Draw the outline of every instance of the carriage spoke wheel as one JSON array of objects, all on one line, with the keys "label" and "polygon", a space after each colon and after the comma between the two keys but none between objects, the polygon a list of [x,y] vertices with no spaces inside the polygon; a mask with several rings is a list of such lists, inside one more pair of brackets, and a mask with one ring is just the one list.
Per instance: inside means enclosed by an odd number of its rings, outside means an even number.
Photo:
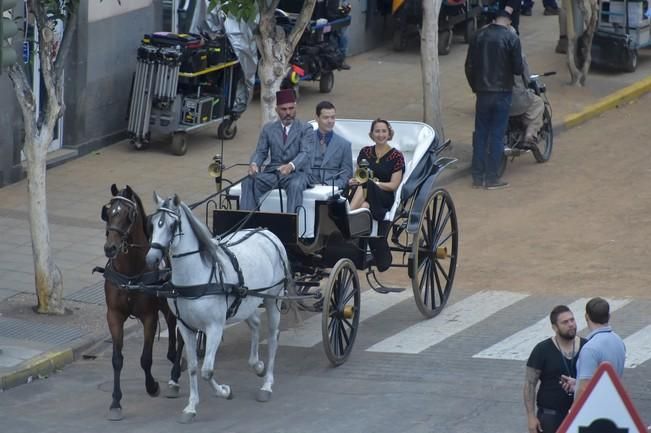
[{"label": "carriage spoke wheel", "polygon": [[322,336],[325,352],[332,365],[337,366],[345,362],[351,352],[356,336],[359,323],[360,311],[360,284],[355,266],[350,259],[340,259],[332,269],[325,289],[322,316]]},{"label": "carriage spoke wheel", "polygon": [[458,229],[456,212],[451,197],[445,189],[437,189],[431,193],[421,214],[418,230],[414,235],[412,246],[412,256],[410,274],[412,281],[412,286],[416,304],[421,313],[428,318],[436,316],[443,308],[447,302],[452,288],[457,263],[458,245]]}]

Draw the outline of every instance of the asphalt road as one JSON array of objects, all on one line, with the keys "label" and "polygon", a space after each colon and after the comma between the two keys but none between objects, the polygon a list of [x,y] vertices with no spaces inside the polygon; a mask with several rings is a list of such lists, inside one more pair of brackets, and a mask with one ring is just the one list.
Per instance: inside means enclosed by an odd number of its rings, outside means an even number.
[{"label": "asphalt road", "polygon": [[[93,358],[76,362],[54,376],[0,393],[0,418],[5,432],[83,432],[98,431],[161,432],[296,433],[317,432],[392,433],[459,432],[522,433],[526,428],[521,392],[525,366],[520,357],[531,348],[504,349],[528,338],[543,338],[539,329],[550,309],[558,303],[573,304],[578,318],[586,298],[598,295],[610,297],[613,307],[612,324],[627,342],[631,364],[625,373],[624,384],[643,419],[651,421],[651,349],[648,313],[651,302],[648,292],[649,214],[651,210],[649,156],[648,108],[650,96],[558,137],[551,162],[538,166],[528,155],[506,168],[511,188],[499,191],[471,190],[468,177],[446,184],[456,200],[462,235],[456,284],[449,304],[441,315],[424,323],[409,295],[386,295],[379,299],[378,313],[362,322],[354,351],[347,363],[337,368],[330,367],[318,341],[306,347],[287,346],[291,333],[315,331],[308,317],[302,329],[293,329],[282,334],[272,401],[258,404],[253,397],[261,382],[246,366],[248,344],[245,326],[229,328],[217,359],[216,375],[219,381],[231,385],[236,396],[231,402],[213,397],[207,384],[200,381],[201,399],[195,424],[180,427],[176,422],[187,399],[187,378],[183,376],[181,399],[150,398],[145,393],[142,373],[138,366],[140,335],[127,339],[123,377],[124,421],[112,423],[103,419],[110,403],[112,376],[109,345],[97,347]],[[155,374],[163,386],[169,368],[163,356],[164,339],[156,347]],[[407,286],[406,277],[394,271],[388,278]]]}]

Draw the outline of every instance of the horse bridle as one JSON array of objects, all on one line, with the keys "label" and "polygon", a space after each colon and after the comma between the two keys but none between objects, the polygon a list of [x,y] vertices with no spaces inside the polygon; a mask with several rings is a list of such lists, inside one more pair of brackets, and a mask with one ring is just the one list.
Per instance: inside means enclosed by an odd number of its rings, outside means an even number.
[{"label": "horse bridle", "polygon": [[[107,223],[106,232],[113,231],[119,234],[121,239],[120,250],[121,253],[126,254],[130,247],[145,248],[146,245],[128,243],[128,238],[135,223],[138,210],[137,204],[133,201],[125,197],[119,196],[115,196],[110,201],[102,210],[102,219]],[[109,224],[108,219],[108,214],[107,210],[112,209],[113,205],[115,201],[119,201],[127,205],[128,209],[129,226],[124,230]]]},{"label": "horse bridle", "polygon": [[168,250],[174,238],[174,237],[182,235],[181,228],[181,219],[179,213],[165,206],[161,206],[154,214],[152,214],[150,218],[152,218],[160,213],[169,214],[174,220],[171,229],[172,235],[169,242],[168,246],[164,246],[159,243],[155,242],[150,242],[150,248],[160,250],[165,258],[168,254]]}]

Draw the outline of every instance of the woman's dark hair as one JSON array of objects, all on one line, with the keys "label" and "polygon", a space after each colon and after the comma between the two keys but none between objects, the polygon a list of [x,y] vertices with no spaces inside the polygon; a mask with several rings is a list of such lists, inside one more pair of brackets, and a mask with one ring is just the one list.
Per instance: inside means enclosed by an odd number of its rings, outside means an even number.
[{"label": "woman's dark hair", "polygon": [[372,134],[375,127],[377,123],[383,123],[386,125],[389,132],[389,136],[388,140],[389,140],[393,139],[394,133],[394,131],[388,121],[380,118],[376,118],[376,119],[372,121],[371,127],[370,129],[369,136],[372,140],[373,139],[373,135]]}]

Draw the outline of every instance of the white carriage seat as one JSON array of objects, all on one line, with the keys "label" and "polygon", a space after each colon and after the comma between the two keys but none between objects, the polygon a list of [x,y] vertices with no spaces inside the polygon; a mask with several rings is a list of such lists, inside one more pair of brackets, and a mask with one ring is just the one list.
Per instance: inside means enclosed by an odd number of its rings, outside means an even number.
[{"label": "white carriage seat", "polygon": [[[403,186],[420,160],[427,151],[435,136],[435,130],[425,123],[393,121],[389,120],[395,133],[389,144],[402,152],[405,159],[405,172],[401,183],[396,191],[395,200],[393,206],[385,215],[384,220],[392,221],[400,204],[400,195]],[[373,121],[369,120],[338,119],[335,125],[334,131],[351,142],[352,150],[353,166],[356,166],[356,160],[359,153],[362,148],[372,143],[368,135]],[[377,222],[374,221],[371,235],[377,235]]]},{"label": "white carriage seat", "polygon": [[[402,152],[405,159],[405,172],[401,183],[396,191],[394,206],[385,214],[384,221],[392,221],[400,204],[400,195],[403,186],[420,160],[428,149],[435,136],[435,130],[427,124],[415,122],[390,121],[394,132],[394,137],[390,144]],[[298,237],[303,238],[313,238],[315,234],[316,201],[321,200],[325,201],[333,195],[332,186],[317,185],[312,188],[306,189],[303,194],[303,208],[298,211]],[[372,120],[338,119],[335,125],[334,131],[351,142],[353,166],[356,165],[357,156],[362,147],[372,144],[368,135]],[[273,189],[261,203],[260,210],[267,212],[280,212],[281,208],[278,189]],[[237,184],[230,189],[230,195],[241,197],[241,185]],[[347,206],[349,215],[371,213],[366,209],[350,210]],[[372,219],[371,235],[377,235],[378,223]],[[283,210],[287,210],[286,201],[286,194],[283,193]],[[367,218],[355,218],[354,226]],[[317,125],[315,121],[308,122],[316,129]],[[351,227],[351,232],[355,231],[357,227]],[[339,189],[334,193],[342,193]]]},{"label": "white carriage seat", "polygon": [[[317,200],[326,200],[333,195],[333,190],[332,186],[320,185],[315,185],[314,187],[304,190],[303,195],[303,207],[298,209],[298,237],[303,238],[313,238],[315,235],[315,226],[316,204]],[[260,211],[267,212],[281,212],[279,192],[277,188],[270,191],[261,204]],[[237,184],[230,189],[230,195],[234,196],[241,197],[241,184]],[[287,213],[287,197],[283,189],[282,200],[282,209]],[[341,192],[335,187],[335,193]]]}]

